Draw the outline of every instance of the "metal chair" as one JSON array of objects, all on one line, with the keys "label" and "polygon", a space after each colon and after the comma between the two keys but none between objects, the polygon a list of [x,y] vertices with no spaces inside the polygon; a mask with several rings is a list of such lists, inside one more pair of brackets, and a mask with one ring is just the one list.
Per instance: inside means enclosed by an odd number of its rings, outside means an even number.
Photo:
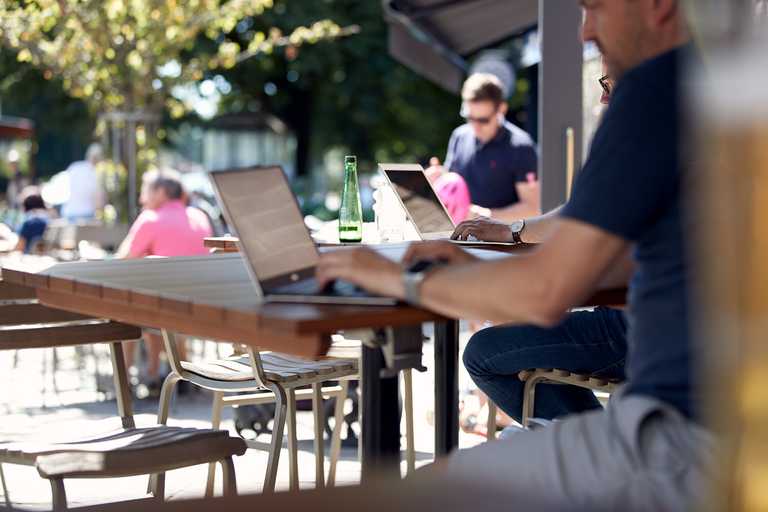
[{"label": "metal chair", "polygon": [[[524,427],[528,427],[530,420],[534,415],[535,397],[535,388],[538,383],[551,383],[577,386],[594,391],[600,391],[610,394],[622,383],[618,380],[606,379],[590,375],[579,374],[560,369],[531,369],[518,372],[518,378],[525,383],[521,422]],[[488,440],[495,439],[496,425],[496,405],[489,399],[488,406]]]},{"label": "metal chair", "polygon": [[[296,401],[311,398],[314,420],[314,443],[316,466],[316,488],[335,485],[336,471],[341,445],[341,427],[349,380],[359,379],[358,364],[360,349],[359,341],[350,343],[335,335],[335,348],[332,352],[338,356],[314,361],[274,352],[261,352],[251,347],[244,347],[245,353],[222,359],[197,363],[182,361],[179,357],[174,334],[162,331],[171,371],[165,381],[161,393],[158,423],[166,424],[173,390],[178,380],[185,380],[197,386],[213,391],[212,428],[219,428],[223,407],[228,406],[256,405],[275,402],[276,406],[266,474],[263,490],[268,493],[274,491],[284,428],[287,423],[289,462],[289,485],[291,490],[298,489],[298,472],[296,426]],[[405,371],[406,448],[407,471],[412,471],[415,465],[413,438],[412,387],[409,371]],[[331,438],[331,448],[328,480],[324,476],[324,450],[323,431],[324,421],[323,398],[336,397],[334,412],[335,423]],[[215,465],[210,465],[206,495],[212,495],[215,477]],[[246,441],[250,447],[257,447],[253,441]]]}]

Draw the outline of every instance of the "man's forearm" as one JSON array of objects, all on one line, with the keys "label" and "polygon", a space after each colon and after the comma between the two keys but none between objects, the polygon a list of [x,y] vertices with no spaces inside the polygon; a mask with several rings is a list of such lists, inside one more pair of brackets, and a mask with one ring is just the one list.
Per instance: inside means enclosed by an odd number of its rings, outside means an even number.
[{"label": "man's forearm", "polygon": [[542,243],[554,231],[562,206],[560,206],[542,215],[526,219],[524,228],[521,234],[522,242],[534,244]]},{"label": "man's forearm", "polygon": [[510,223],[520,219],[526,219],[540,215],[540,211],[537,205],[533,205],[521,202],[507,207],[495,209],[490,209],[491,214],[491,218]]},{"label": "man's forearm", "polygon": [[[422,305],[431,310],[450,317],[477,320],[490,320],[500,322],[546,324],[551,321],[547,303],[547,280],[530,277],[539,273],[534,268],[536,262],[526,255],[502,260],[477,262],[438,269],[426,278],[421,287],[420,293]],[[510,283],[519,283],[520,285],[510,287]],[[498,275],[503,275],[504,279],[499,279]]]}]

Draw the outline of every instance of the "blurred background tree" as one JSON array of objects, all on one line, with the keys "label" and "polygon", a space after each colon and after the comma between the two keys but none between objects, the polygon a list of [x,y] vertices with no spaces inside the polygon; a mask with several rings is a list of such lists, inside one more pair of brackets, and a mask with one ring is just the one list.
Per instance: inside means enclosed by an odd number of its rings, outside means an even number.
[{"label": "blurred background tree", "polygon": [[[458,97],[445,91],[397,63],[388,55],[387,30],[380,1],[336,0],[299,1],[175,0],[72,0],[38,2],[5,2],[0,9],[0,40],[25,62],[15,62],[5,54],[0,60],[0,72],[16,73],[23,69],[23,79],[0,89],[5,110],[21,116],[29,113],[42,130],[51,117],[35,117],[41,108],[23,88],[24,80],[51,97],[49,114],[78,129],[71,132],[54,122],[50,139],[41,137],[37,168],[42,176],[63,168],[68,162],[60,154],[79,158],[89,131],[96,122],[94,115],[112,109],[156,109],[164,113],[159,132],[166,146],[190,158],[184,147],[200,143],[188,136],[224,115],[244,115],[246,119],[273,116],[285,122],[296,140],[297,192],[334,190],[342,169],[341,158],[346,152],[358,155],[362,174],[373,171],[376,161],[425,161],[431,156],[444,157],[450,132],[461,122]],[[68,152],[55,149],[56,133],[60,142],[73,139]],[[215,90],[205,108],[199,108],[211,88]],[[54,56],[57,52],[67,56],[60,63]],[[41,45],[52,53],[39,54]],[[64,98],[62,90],[77,99]],[[21,23],[26,15],[33,23]]]},{"label": "blurred background tree", "polygon": [[[110,142],[115,159],[125,163],[129,171],[129,209],[134,216],[137,174],[156,158],[157,135],[163,136],[157,129],[163,113],[168,112],[173,117],[181,117],[189,106],[174,95],[178,87],[201,79],[208,69],[228,69],[255,55],[271,53],[275,47],[287,45],[295,47],[356,32],[357,27],[342,28],[328,19],[322,20],[284,32],[274,27],[250,33],[247,40],[240,38],[236,41],[226,37],[243,18],[258,18],[273,7],[273,0],[38,0],[25,2],[0,2],[0,43],[16,52],[17,60],[41,70],[45,79],[57,78],[66,93],[85,102],[91,113],[99,113],[104,136],[115,135]],[[210,44],[197,44],[208,39]]]}]

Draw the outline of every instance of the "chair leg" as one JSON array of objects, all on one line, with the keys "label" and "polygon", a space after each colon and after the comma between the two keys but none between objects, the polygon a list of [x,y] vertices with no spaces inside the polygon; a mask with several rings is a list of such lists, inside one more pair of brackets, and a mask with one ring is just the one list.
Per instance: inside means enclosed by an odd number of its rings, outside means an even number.
[{"label": "chair leg", "polygon": [[335,486],[336,472],[341,446],[341,431],[344,420],[344,404],[345,406],[348,390],[349,382],[345,380],[340,382],[341,390],[337,396],[334,411],[334,427],[331,440],[330,455],[330,464],[327,482],[327,486],[331,487]]},{"label": "chair leg", "polygon": [[495,403],[488,397],[487,404],[488,413],[487,424],[487,440],[491,441],[496,439],[496,427],[497,429],[496,421],[497,407]]},{"label": "chair leg", "polygon": [[0,482],[2,485],[3,494],[5,503],[8,509],[12,508],[9,491],[7,485],[5,477],[2,466],[0,463]]},{"label": "chair leg", "polygon": [[[213,402],[211,424],[211,429],[219,429],[223,405],[223,392],[216,391],[213,395]],[[214,488],[216,469],[216,463],[209,463],[205,495],[207,497],[212,497],[214,492]],[[224,463],[222,460],[222,466]]]},{"label": "chair leg", "polygon": [[158,501],[162,502],[164,501],[165,487],[165,483],[166,475],[164,471],[163,473],[153,474],[150,478],[150,487],[149,491]]},{"label": "chair leg", "polygon": [[228,457],[220,461],[222,467],[223,479],[223,496],[228,497],[233,497],[237,495],[237,490],[235,470],[232,457]]},{"label": "chair leg", "polygon": [[273,422],[273,429],[267,468],[263,492],[268,493],[274,492],[281,448],[287,413],[287,398],[285,390],[281,387],[276,385],[272,385],[268,388],[275,394],[275,414]]},{"label": "chair leg", "polygon": [[[163,425],[167,424],[172,396],[176,385],[181,377],[172,372],[166,378],[163,384],[159,401],[158,417],[157,421],[159,425]],[[157,498],[162,498],[164,490],[164,481],[165,477],[164,473],[150,475],[147,492],[152,494]],[[159,494],[155,491],[159,488]]]},{"label": "chair leg", "polygon": [[298,467],[298,452],[297,443],[296,420],[296,410],[297,412],[295,393],[295,389],[288,389],[287,417],[288,429],[287,428],[288,440],[289,470],[289,489],[296,492],[299,488]]},{"label": "chair leg", "polygon": [[52,508],[53,512],[67,511],[67,505],[66,494],[63,479],[59,478],[51,478],[50,482],[52,490]]},{"label": "chair leg", "polygon": [[180,376],[173,372],[166,377],[166,378],[161,389],[161,393],[159,401],[158,424],[163,425],[167,424],[172,397],[176,385],[181,378]]},{"label": "chair leg", "polygon": [[413,391],[412,371],[410,368],[403,371],[404,385],[404,410],[406,426],[406,456],[407,466],[406,475],[411,475],[415,470],[414,424]]},{"label": "chair leg", "polygon": [[525,383],[523,394],[524,394],[522,414],[521,415],[521,422],[523,427],[527,428],[529,419],[534,416],[535,394],[535,388],[538,381],[534,378],[529,378]]},{"label": "chair leg", "polygon": [[312,402],[314,418],[314,440],[316,471],[316,488],[323,488],[325,483],[324,466],[325,461],[324,452],[324,413],[322,392],[322,388],[321,384],[317,383],[312,385],[313,393],[312,398]]},{"label": "chair leg", "polygon": [[56,348],[52,348],[52,384],[54,393],[58,399],[60,393],[56,377],[59,365],[58,353]]}]

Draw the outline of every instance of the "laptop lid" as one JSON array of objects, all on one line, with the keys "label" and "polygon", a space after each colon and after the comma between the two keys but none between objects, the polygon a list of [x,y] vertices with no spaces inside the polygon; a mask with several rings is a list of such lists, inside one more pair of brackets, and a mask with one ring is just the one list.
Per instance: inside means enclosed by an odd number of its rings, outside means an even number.
[{"label": "laptop lid", "polygon": [[319,255],[315,245],[304,223],[302,215],[282,168],[278,166],[269,166],[210,172],[218,199],[228,223],[239,237],[239,244],[251,276],[259,290],[263,293],[282,285],[302,280],[313,276]]},{"label": "laptop lid", "polygon": [[422,239],[433,238],[439,236],[445,238],[451,235],[455,226],[445,207],[426,176],[422,167],[417,164],[379,164],[379,168],[389,182]]}]

